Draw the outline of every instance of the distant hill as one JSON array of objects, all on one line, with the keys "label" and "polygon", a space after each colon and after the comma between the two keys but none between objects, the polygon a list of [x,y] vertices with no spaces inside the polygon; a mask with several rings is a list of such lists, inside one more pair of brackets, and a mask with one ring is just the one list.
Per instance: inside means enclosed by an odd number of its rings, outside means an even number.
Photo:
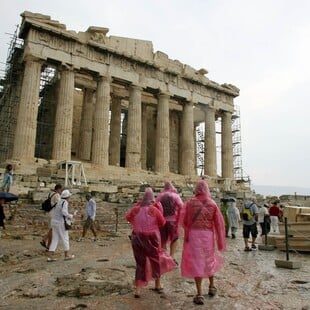
[{"label": "distant hill", "polygon": [[290,195],[294,195],[295,193],[298,195],[309,195],[310,197],[310,188],[299,187],[283,186],[262,185],[252,185],[251,187],[254,191],[255,189],[256,194],[260,194],[266,196],[273,196]]}]

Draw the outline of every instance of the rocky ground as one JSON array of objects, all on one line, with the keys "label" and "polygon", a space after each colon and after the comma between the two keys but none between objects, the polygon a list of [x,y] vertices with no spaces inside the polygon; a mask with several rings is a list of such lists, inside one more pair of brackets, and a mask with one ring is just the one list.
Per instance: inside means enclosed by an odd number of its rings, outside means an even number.
[{"label": "rocky ground", "polygon": [[[93,242],[90,238],[82,242],[76,242],[77,232],[71,232],[71,248],[76,257],[73,261],[64,261],[62,251],[58,249],[56,262],[48,263],[46,259],[46,252],[40,245],[42,231],[35,229],[25,231],[8,226],[6,234],[2,234],[0,241],[0,308],[7,309],[115,309],[119,310],[166,309],[192,309],[196,308],[207,309],[310,309],[310,254],[291,254],[289,259],[303,262],[301,269],[294,270],[278,268],[274,264],[275,259],[285,259],[285,253],[277,251],[260,251],[244,253],[240,229],[237,240],[228,239],[228,250],[225,255],[226,259],[225,266],[216,276],[217,296],[210,298],[206,296],[205,306],[194,305],[192,301],[195,291],[193,280],[181,278],[179,267],[163,277],[164,293],[160,294],[152,290],[153,284],[143,290],[142,298],[138,299],[133,298],[133,283],[135,265],[128,236],[131,228],[125,229],[117,233],[109,232],[100,232],[98,242]],[[180,262],[181,246],[176,257]],[[207,281],[205,281],[205,292],[207,292]]]}]

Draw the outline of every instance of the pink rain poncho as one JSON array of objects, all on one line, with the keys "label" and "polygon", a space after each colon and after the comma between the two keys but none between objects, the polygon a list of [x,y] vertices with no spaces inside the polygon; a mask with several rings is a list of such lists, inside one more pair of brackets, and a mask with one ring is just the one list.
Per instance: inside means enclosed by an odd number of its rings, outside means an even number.
[{"label": "pink rain poncho", "polygon": [[165,250],[161,249],[160,236],[159,228],[165,224],[165,220],[161,212],[154,204],[154,195],[152,189],[148,188],[145,192],[143,199],[139,204],[134,205],[132,209],[126,214],[126,219],[133,225],[132,246],[134,255],[136,262],[136,267],[135,282],[136,286],[146,286],[149,281],[157,279],[164,273],[170,271],[175,267],[175,263]]},{"label": "pink rain poncho", "polygon": [[162,246],[164,247],[168,242],[173,242],[179,238],[179,221],[180,215],[183,205],[183,203],[175,188],[170,182],[166,181],[164,188],[157,198],[156,201],[161,203],[163,210],[163,214],[166,220],[166,224],[162,227],[160,229]]},{"label": "pink rain poncho", "polygon": [[214,275],[222,266],[224,262],[224,259],[216,254],[215,249],[215,242],[219,251],[225,251],[226,249],[225,227],[223,217],[216,203],[212,200],[208,186],[204,180],[200,180],[197,184],[195,191],[195,196],[188,201],[185,206],[183,222],[184,230],[184,238],[181,267],[181,275],[184,277],[193,278],[198,277],[203,278],[207,278]]}]

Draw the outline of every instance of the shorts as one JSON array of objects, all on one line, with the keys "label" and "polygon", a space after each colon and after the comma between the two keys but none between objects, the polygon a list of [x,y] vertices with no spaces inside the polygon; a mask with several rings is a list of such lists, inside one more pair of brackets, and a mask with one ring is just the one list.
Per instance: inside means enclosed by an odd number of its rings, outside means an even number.
[{"label": "shorts", "polygon": [[252,238],[256,238],[258,234],[257,226],[255,222],[254,224],[250,225],[243,225],[243,238],[248,239],[250,235],[250,232],[252,237]]},{"label": "shorts", "polygon": [[85,221],[83,227],[83,228],[88,229],[94,228],[94,220],[92,220],[89,216]]}]

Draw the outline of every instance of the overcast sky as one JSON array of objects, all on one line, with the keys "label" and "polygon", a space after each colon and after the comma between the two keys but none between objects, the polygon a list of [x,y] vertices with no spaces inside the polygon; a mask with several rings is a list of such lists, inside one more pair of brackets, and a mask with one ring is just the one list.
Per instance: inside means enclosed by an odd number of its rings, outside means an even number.
[{"label": "overcast sky", "polygon": [[158,0],[154,1],[140,0],[131,1],[119,0],[55,0],[51,1],[35,0],[6,0],[6,8],[2,7],[0,15],[0,61],[5,62],[10,37],[6,33],[13,33],[16,25],[21,22],[20,13],[26,10],[46,14],[67,25],[67,29],[84,32],[90,25],[110,28],[109,34],[153,41],[154,51],[164,51],[169,57],[190,65],[197,69],[206,68],[209,72],[208,77],[219,83],[231,83],[240,88],[240,95],[234,102],[241,107],[242,159],[244,172],[250,176],[253,184],[310,187],[309,171],[310,151],[310,32],[310,1],[306,0],[289,1],[285,0],[172,0]]}]

